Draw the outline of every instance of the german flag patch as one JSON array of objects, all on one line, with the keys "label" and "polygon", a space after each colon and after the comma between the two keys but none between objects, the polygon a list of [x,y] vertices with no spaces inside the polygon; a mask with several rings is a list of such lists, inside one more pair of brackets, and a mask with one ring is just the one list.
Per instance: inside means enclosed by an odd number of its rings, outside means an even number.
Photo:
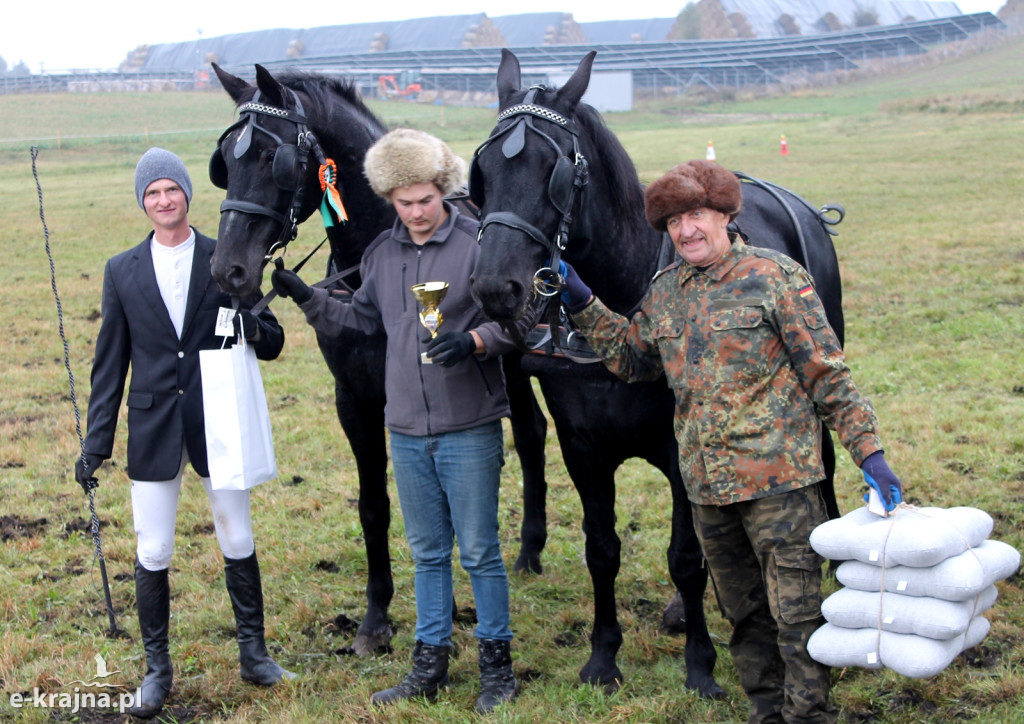
[{"label": "german flag patch", "polygon": [[813,293],[813,286],[809,284],[798,290],[799,296],[805,299],[811,297]]}]

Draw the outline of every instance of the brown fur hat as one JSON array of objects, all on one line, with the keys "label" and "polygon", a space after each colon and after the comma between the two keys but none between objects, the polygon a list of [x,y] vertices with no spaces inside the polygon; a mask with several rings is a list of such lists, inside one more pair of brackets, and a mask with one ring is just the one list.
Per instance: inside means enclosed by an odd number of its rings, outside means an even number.
[{"label": "brown fur hat", "polygon": [[364,173],[375,193],[388,199],[394,189],[418,183],[434,183],[443,195],[447,195],[462,184],[466,167],[465,161],[459,157],[440,139],[419,130],[399,128],[384,135],[367,151],[364,162]]},{"label": "brown fur hat", "polygon": [[645,188],[645,212],[648,223],[656,230],[665,231],[667,221],[671,216],[687,212],[697,208],[711,208],[728,215],[732,221],[738,215],[742,204],[741,183],[736,175],[716,163],[702,160],[695,160],[678,165]]}]

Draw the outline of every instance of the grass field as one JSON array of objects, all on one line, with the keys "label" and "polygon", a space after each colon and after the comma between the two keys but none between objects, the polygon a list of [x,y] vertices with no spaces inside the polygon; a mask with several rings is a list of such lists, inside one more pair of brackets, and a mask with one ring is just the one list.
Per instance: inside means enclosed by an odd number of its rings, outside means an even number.
[{"label": "grass field", "polygon": [[[835,240],[843,274],[848,358],[856,380],[878,410],[888,458],[915,505],[976,505],[994,516],[994,537],[1024,550],[1024,203],[1024,64],[1024,40],[1018,38],[983,52],[832,88],[690,106],[686,99],[653,103],[606,119],[630,152],[644,181],[654,180],[672,165],[702,155],[712,139],[722,165],[783,184],[816,204],[841,203],[848,213]],[[104,466],[96,498],[117,620],[133,639],[110,639],[98,567],[93,563],[86,500],[72,477],[72,462],[79,449],[29,147],[39,146],[37,168],[70,355],[84,419],[105,259],[141,240],[149,228],[133,197],[133,165],[150,144],[170,148],[185,158],[196,188],[190,220],[209,235],[216,233],[221,192],[207,181],[206,162],[219,134],[233,119],[233,105],[222,93],[0,96],[1,305],[7,316],[0,339],[4,372],[0,426],[0,614],[0,721],[120,721],[123,715],[71,709],[13,709],[11,694],[69,691],[69,682],[91,677],[97,653],[132,686],[144,672],[131,577],[134,543],[121,428],[112,465]],[[344,653],[352,635],[340,623],[363,613],[365,573],[352,456],[334,416],[332,383],[311,332],[292,304],[274,307],[289,336],[281,359],[263,366],[281,476],[253,492],[253,514],[266,594],[269,645],[279,661],[302,678],[267,691],[238,679],[233,623],[208,506],[195,477],[188,473],[180,506],[172,576],[172,651],[176,678],[165,721],[296,722],[470,722],[478,683],[471,620],[456,623],[453,687],[433,705],[413,701],[379,714],[368,707],[369,693],[394,683],[407,670],[414,620],[412,569],[396,504],[391,534],[397,592],[391,611],[397,631],[393,655],[359,660]],[[583,559],[580,504],[562,465],[553,432],[548,436],[549,536],[543,576],[512,577],[515,667],[525,686],[517,703],[489,717],[497,722],[745,722],[747,706],[724,643],[730,633],[709,593],[705,607],[720,651],[716,675],[729,694],[724,702],[701,702],[682,688],[682,639],[659,631],[660,610],[672,595],[666,563],[668,488],[663,478],[641,462],[630,462],[619,472],[618,518],[624,553],[617,591],[626,639],[618,659],[626,680],[614,695],[579,685],[577,675],[589,652],[590,585]],[[834,695],[846,722],[1024,722],[1024,594],[1020,572],[1001,584],[987,639],[933,679],[908,679],[888,671],[836,670]],[[410,125],[438,134],[466,158],[491,129],[494,111],[389,102],[372,106],[389,126]],[[503,477],[501,520],[506,561],[514,559],[521,506],[518,463],[507,434],[508,462]],[[844,511],[859,505],[860,474],[841,452],[836,482]],[[292,246],[304,254],[323,234],[311,219]],[[472,603],[467,577],[458,570],[456,594],[463,606]],[[778,153],[783,133],[791,154]]]}]

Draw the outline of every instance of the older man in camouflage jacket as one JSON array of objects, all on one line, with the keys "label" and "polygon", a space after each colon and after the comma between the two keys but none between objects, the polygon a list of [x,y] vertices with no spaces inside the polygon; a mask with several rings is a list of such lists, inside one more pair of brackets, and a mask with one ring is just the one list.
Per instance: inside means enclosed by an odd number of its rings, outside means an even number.
[{"label": "older man in camouflage jacket", "polygon": [[841,349],[807,272],[779,252],[749,246],[726,230],[742,204],[740,181],[734,174],[709,161],[694,161],[677,166],[645,191],[645,211],[651,227],[668,232],[681,259],[656,275],[639,311],[630,320],[607,309],[568,266],[564,296],[573,318],[611,371],[627,381],[652,380],[663,374],[676,396],[675,427],[681,466],[696,526],[722,611],[734,627],[729,647],[751,704],[750,722],[835,722],[838,713],[829,702],[830,670],[809,657],[805,644],[821,623],[821,559],[809,545],[809,533],[827,518],[819,483],[825,478],[821,457],[821,419],[835,432],[854,460],[878,482],[887,505],[902,498],[900,483],[884,460],[875,412],[853,383]]}]

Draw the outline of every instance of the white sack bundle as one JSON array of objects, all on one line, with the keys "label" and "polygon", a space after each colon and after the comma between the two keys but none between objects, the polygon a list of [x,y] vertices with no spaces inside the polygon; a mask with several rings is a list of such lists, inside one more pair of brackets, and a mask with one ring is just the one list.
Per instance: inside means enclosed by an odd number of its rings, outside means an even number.
[{"label": "white sack bundle", "polygon": [[909,596],[925,596],[950,601],[964,601],[973,598],[997,581],[1010,577],[1020,567],[1021,555],[1013,546],[997,540],[986,540],[971,549],[929,568],[917,568],[909,566],[895,566],[884,569],[874,565],[852,560],[842,563],[836,570],[837,581],[850,588],[865,591],[880,591],[884,583],[884,590]]},{"label": "white sack bundle", "polygon": [[982,510],[971,507],[955,507],[946,509],[931,507],[919,508],[900,506],[885,519],[871,512],[865,507],[858,508],[843,516],[820,525],[811,532],[810,543],[816,552],[831,560],[855,560],[887,567],[899,565],[918,567],[929,567],[978,545],[988,537],[993,527],[993,519]]},{"label": "white sack bundle", "polygon": [[915,678],[926,678],[940,673],[963,651],[980,643],[988,633],[991,624],[982,616],[977,616],[971,622],[965,635],[942,641],[914,635],[893,633],[870,628],[850,629],[827,623],[814,632],[808,642],[808,652],[817,662],[834,667],[857,666],[873,669],[888,668],[904,676]]},{"label": "white sack bundle", "polygon": [[822,604],[822,613],[827,621],[836,626],[853,629],[868,628],[903,634],[911,634],[933,639],[946,640],[963,635],[967,630],[973,618],[992,607],[998,596],[997,588],[992,584],[976,598],[965,601],[949,601],[928,597],[916,597],[886,592],[873,592],[844,588],[829,596]]}]

